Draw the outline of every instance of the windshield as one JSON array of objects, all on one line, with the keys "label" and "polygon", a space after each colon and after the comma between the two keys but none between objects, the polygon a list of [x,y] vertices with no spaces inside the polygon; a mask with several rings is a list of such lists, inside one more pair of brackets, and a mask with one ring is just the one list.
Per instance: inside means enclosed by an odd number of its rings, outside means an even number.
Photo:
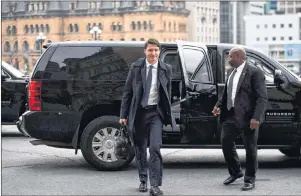
[{"label": "windshield", "polygon": [[24,74],[17,69],[12,66],[4,61],[2,61],[2,66],[11,73],[15,76],[20,78],[25,76]]},{"label": "windshield", "polygon": [[288,68],[280,63],[274,59],[270,57],[270,59],[271,59],[282,67],[289,73],[298,80],[301,81],[301,77],[296,74],[292,71],[288,69]]}]

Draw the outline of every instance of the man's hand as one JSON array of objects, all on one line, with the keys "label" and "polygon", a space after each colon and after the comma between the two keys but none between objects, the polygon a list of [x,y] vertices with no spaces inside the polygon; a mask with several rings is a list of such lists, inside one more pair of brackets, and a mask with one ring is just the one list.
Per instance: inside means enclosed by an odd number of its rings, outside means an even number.
[{"label": "man's hand", "polygon": [[125,125],[127,124],[127,119],[120,119],[119,122],[120,124]]},{"label": "man's hand", "polygon": [[250,124],[250,129],[255,130],[253,129],[257,129],[259,126],[259,121],[255,120],[256,119],[251,119]]},{"label": "man's hand", "polygon": [[219,108],[215,106],[216,107],[214,107],[212,112],[214,116],[216,116],[220,115],[220,108]]}]

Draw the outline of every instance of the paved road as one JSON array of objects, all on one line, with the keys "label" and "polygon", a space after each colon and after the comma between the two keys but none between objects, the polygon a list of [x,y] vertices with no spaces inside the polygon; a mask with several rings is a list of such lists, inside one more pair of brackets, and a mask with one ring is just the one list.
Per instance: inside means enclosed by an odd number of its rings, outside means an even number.
[{"label": "paved road", "polygon": [[[137,186],[139,185],[135,163],[133,162],[130,167],[122,171],[114,172],[103,172],[97,171],[85,162],[81,154],[75,155],[73,150],[53,148],[45,146],[33,146],[28,142],[30,138],[23,137],[14,126],[2,126],[2,194],[5,195],[148,195],[148,193],[140,194],[137,190]],[[194,150],[190,149],[163,149],[162,151],[164,162],[164,183],[162,189],[165,195],[280,195],[301,195],[301,158],[289,158],[283,155],[277,150],[259,150],[259,167],[257,178],[256,189],[246,192],[239,191],[244,181],[240,180],[229,186],[222,185],[222,181],[228,176],[226,167],[221,150],[203,149]],[[245,157],[243,149],[237,152],[243,161]]]}]

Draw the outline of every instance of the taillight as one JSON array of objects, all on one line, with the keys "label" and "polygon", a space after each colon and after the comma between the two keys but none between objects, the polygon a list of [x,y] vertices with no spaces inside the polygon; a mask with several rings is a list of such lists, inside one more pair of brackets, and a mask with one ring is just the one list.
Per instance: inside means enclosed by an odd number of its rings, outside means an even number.
[{"label": "taillight", "polygon": [[41,83],[40,81],[36,81],[30,80],[28,90],[29,109],[29,110],[34,111],[41,111]]}]

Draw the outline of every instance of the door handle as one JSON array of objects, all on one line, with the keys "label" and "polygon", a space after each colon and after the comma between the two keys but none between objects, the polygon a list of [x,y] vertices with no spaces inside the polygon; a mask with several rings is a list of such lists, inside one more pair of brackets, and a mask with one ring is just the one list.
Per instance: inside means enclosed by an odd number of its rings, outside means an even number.
[{"label": "door handle", "polygon": [[194,99],[198,99],[197,98],[199,95],[199,93],[197,92],[188,92],[186,93]]}]

